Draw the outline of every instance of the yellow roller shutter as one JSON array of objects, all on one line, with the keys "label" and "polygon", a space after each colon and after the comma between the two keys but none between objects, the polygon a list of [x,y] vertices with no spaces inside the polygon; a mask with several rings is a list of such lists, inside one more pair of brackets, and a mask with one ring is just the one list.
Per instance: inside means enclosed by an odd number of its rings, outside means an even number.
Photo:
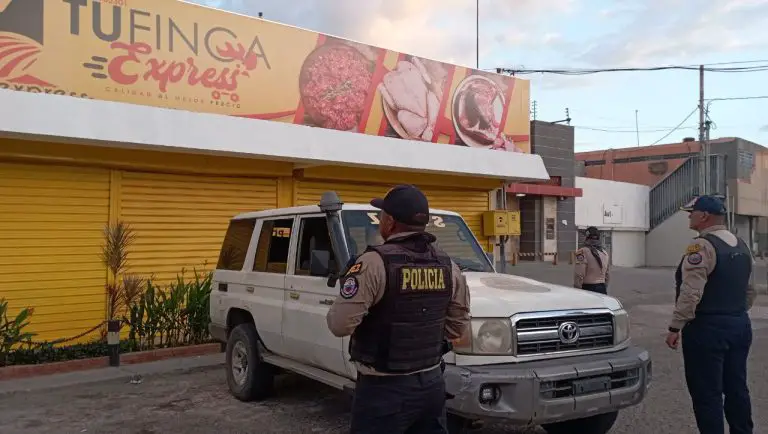
[{"label": "yellow roller shutter", "polygon": [[[34,340],[49,340],[76,335],[102,322],[105,317],[105,292],[106,272],[100,258],[103,229],[109,218],[110,175],[108,170],[44,165],[26,165],[11,163],[0,163],[0,296],[8,299],[12,317],[23,307],[34,307],[35,311],[31,319],[30,331],[37,333]],[[93,339],[94,334],[80,340]]]},{"label": "yellow roller shutter", "polygon": [[[488,249],[488,239],[482,236],[482,213],[490,209],[489,196],[489,191],[454,189],[440,189],[432,187],[420,187],[427,196],[431,207],[459,213],[480,242],[483,248]],[[317,204],[322,193],[331,190],[336,191],[345,203],[360,203],[367,204],[373,197],[381,197],[391,188],[393,184],[357,184],[345,182],[302,181],[298,183],[297,196],[297,205],[312,205]]]},{"label": "yellow roller shutter", "polygon": [[121,183],[120,217],[136,230],[136,241],[129,258],[131,271],[145,275],[153,274],[158,281],[173,279],[185,267],[191,277],[192,268],[202,269],[206,260],[208,269],[215,266],[223,238],[230,218],[241,212],[262,210],[277,207],[277,179],[189,176],[135,172],[123,172]]}]

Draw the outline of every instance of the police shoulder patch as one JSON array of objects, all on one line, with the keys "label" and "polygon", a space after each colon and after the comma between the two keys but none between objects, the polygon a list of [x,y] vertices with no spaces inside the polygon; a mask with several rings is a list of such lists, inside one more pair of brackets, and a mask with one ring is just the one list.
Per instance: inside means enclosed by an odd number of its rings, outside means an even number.
[{"label": "police shoulder patch", "polygon": [[361,263],[357,263],[350,267],[346,275],[350,275],[354,274],[359,273],[362,267],[362,265]]},{"label": "police shoulder patch", "polygon": [[359,285],[356,277],[350,276],[345,279],[342,285],[340,292],[341,297],[345,299],[350,299],[354,297],[357,293],[359,289]]},{"label": "police shoulder patch", "polygon": [[583,262],[585,261],[585,257],[583,253],[578,253],[576,256],[576,260],[579,262]]},{"label": "police shoulder patch", "polygon": [[686,253],[689,254],[698,253],[701,249],[701,245],[697,243],[693,243],[695,244],[690,244],[687,248]]},{"label": "police shoulder patch", "polygon": [[690,253],[687,258],[687,262],[692,265],[696,265],[700,264],[703,260],[703,258],[701,254],[696,252],[697,253]]}]

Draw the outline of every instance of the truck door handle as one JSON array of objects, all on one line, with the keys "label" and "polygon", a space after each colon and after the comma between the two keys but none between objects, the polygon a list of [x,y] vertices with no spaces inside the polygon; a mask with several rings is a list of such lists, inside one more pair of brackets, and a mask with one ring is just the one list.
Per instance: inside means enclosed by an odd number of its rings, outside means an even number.
[{"label": "truck door handle", "polygon": [[250,293],[253,293],[255,289],[253,286],[248,286],[247,288],[246,286],[246,291]]},{"label": "truck door handle", "polygon": [[334,304],[334,300],[332,299],[324,299],[319,302],[319,304],[326,305],[332,305]]}]

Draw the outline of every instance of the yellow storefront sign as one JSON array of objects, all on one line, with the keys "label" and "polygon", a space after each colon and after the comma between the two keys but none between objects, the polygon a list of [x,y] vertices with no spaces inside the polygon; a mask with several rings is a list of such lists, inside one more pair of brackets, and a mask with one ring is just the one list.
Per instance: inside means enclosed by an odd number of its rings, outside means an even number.
[{"label": "yellow storefront sign", "polygon": [[529,82],[390,51],[260,19],[246,17],[178,1],[160,0],[0,0],[0,88],[105,100],[285,122],[376,135],[517,152],[529,152]]}]

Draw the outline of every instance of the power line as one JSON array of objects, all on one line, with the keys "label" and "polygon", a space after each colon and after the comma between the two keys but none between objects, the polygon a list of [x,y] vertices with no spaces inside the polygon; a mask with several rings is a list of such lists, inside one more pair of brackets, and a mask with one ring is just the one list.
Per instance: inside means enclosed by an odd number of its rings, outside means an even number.
[{"label": "power line", "polygon": [[[596,127],[584,126],[580,126],[572,126],[576,129],[579,129],[602,132],[615,133],[643,133],[664,132],[668,131],[674,127],[670,127],[654,129],[637,130],[633,128],[616,129]],[[691,126],[679,127],[676,129],[696,129],[699,127],[694,125],[689,125]]]},{"label": "power line", "polygon": [[683,124],[688,121],[693,114],[698,110],[699,110],[699,107],[695,107],[688,115],[688,116],[679,123],[676,127],[669,131],[669,132],[659,139],[651,144],[650,146],[656,145],[668,137],[673,133],[682,127]]},{"label": "power line", "polygon": [[[654,70],[658,68],[676,68],[697,69],[701,66],[714,66],[733,65],[746,64],[763,63],[768,64],[768,59],[760,59],[756,60],[750,60],[734,61],[718,62],[699,64],[677,65],[666,65],[635,68],[624,68],[618,67],[603,69],[597,69],[600,71],[625,70],[631,70],[635,69],[642,70]],[[591,69],[575,68],[550,68],[544,70],[569,71],[589,70]],[[493,68],[491,69],[483,69],[487,71],[498,71],[500,69],[515,69],[513,68]],[[523,67],[515,70],[525,71],[530,70]],[[763,65],[759,67],[767,67],[768,65]]]},{"label": "power line", "polygon": [[[564,75],[587,75],[608,72],[643,72],[656,71],[679,70],[700,70],[700,66],[686,65],[670,65],[668,66],[642,67],[591,68],[547,69],[528,69],[496,68],[496,73],[503,73],[515,75],[534,74],[542,74],[546,73]],[[753,66],[731,67],[706,67],[702,69],[707,72],[741,73],[746,72],[757,72],[768,71],[768,64]]]}]

